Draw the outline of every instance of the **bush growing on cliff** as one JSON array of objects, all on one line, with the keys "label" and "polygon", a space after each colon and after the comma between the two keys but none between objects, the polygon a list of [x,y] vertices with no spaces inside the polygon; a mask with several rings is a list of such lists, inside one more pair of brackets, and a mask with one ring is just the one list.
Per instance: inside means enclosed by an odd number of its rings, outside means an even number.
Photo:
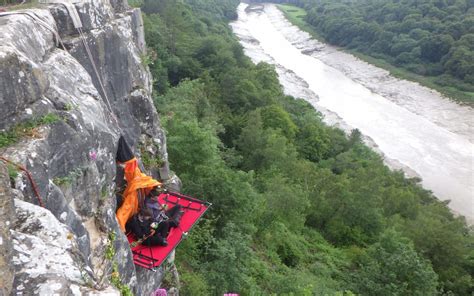
[{"label": "bush growing on cliff", "polygon": [[365,255],[357,260],[361,270],[351,275],[355,292],[362,295],[437,295],[437,275],[433,270],[429,262],[418,255],[409,241],[393,231],[388,231],[380,237],[380,241],[369,247]]},{"label": "bush growing on cliff", "polygon": [[38,132],[37,129],[42,126],[53,124],[61,119],[58,115],[54,114],[47,114],[41,117],[32,119],[15,125],[11,128],[9,130],[0,132],[0,148],[7,147],[16,143],[25,137],[36,137]]}]

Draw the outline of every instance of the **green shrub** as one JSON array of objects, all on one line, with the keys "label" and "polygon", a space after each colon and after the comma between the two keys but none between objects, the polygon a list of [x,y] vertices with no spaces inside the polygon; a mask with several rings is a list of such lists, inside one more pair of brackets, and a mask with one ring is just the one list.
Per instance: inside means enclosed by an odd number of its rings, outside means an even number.
[{"label": "green shrub", "polygon": [[0,133],[0,148],[7,147],[17,143],[21,139],[27,137],[33,137],[37,136],[37,128],[41,126],[52,124],[62,119],[58,115],[50,113],[45,116],[27,121],[16,125],[9,130]]}]

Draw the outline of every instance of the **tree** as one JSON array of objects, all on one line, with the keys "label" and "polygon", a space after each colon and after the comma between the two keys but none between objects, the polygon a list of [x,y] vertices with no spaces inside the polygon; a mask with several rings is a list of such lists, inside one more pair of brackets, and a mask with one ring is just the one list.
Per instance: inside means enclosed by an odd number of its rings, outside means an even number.
[{"label": "tree", "polygon": [[275,104],[260,109],[260,111],[263,122],[265,128],[271,128],[277,130],[281,130],[282,134],[286,136],[288,140],[292,140],[295,138],[298,128],[295,124],[291,119],[288,113],[281,107]]},{"label": "tree", "polygon": [[353,290],[357,293],[364,295],[437,295],[437,276],[428,261],[422,258],[417,254],[409,240],[402,237],[397,232],[388,230],[381,237],[379,242],[369,247],[365,256],[360,260],[358,269],[351,278],[354,282]]},{"label": "tree", "polygon": [[207,261],[203,263],[202,270],[207,272],[204,273],[207,278],[209,283],[212,283],[212,294],[219,295],[231,291],[249,291],[247,292],[258,290],[253,279],[248,276],[248,264],[251,260],[253,253],[249,246],[250,236],[241,232],[237,224],[229,223],[225,228],[223,232],[223,237],[217,241],[208,251]]},{"label": "tree", "polygon": [[294,232],[298,233],[303,228],[307,212],[309,208],[309,203],[307,193],[299,185],[294,183],[291,179],[285,177],[280,174],[275,175],[271,173],[263,175],[260,181],[266,202],[265,207],[265,213],[262,222],[266,224],[270,224],[276,221],[279,221],[285,224],[287,228]]},{"label": "tree", "polygon": [[[421,209],[414,220],[406,220],[403,228],[400,227],[401,231],[414,242],[415,247],[423,256],[431,261],[434,269],[438,274],[442,290],[445,292],[451,291],[457,295],[468,295],[474,287],[474,283],[469,271],[474,269],[474,262],[465,260],[472,254],[472,247],[474,241],[465,227],[462,219],[452,217],[452,213],[439,202],[436,201],[426,206],[421,212]],[[464,269],[459,267],[464,265]]]},{"label": "tree", "polygon": [[470,50],[467,47],[461,46],[449,52],[449,55],[444,64],[445,69],[451,74],[461,79],[467,77],[469,78],[474,76],[474,63],[471,62],[474,60],[474,51]]},{"label": "tree", "polygon": [[241,153],[244,159],[241,167],[245,170],[249,170],[258,169],[263,165],[264,153],[264,149],[266,142],[266,135],[264,131],[263,124],[260,113],[255,111],[249,114],[247,124],[242,130],[241,134],[236,142],[237,147]]},{"label": "tree", "polygon": [[470,33],[464,35],[458,40],[456,45],[458,46],[462,46],[468,48],[472,51],[474,51],[474,33]]},{"label": "tree", "polygon": [[391,48],[391,55],[393,56],[397,56],[402,53],[407,52],[411,52],[414,47],[418,46],[418,42],[416,40],[412,39],[407,35],[403,34],[398,37],[394,38],[393,41]]},{"label": "tree", "polygon": [[317,124],[308,120],[308,122],[303,126],[298,134],[297,139],[297,147],[300,154],[304,158],[314,162],[317,162],[327,157],[329,153],[330,149],[330,139],[326,129],[321,126],[321,124]]},{"label": "tree", "polygon": [[447,54],[454,43],[454,39],[449,35],[444,34],[442,35],[436,35],[422,39],[420,43],[421,51],[421,57],[426,60],[430,62],[439,62],[443,56]]}]

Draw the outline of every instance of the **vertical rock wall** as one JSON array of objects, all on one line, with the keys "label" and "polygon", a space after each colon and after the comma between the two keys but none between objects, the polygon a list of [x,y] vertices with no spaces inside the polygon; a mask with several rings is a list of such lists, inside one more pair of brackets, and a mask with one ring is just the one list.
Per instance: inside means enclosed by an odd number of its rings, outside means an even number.
[{"label": "vertical rock wall", "polygon": [[12,253],[12,248],[10,230],[11,226],[15,221],[12,193],[10,187],[8,171],[5,165],[0,164],[0,238],[0,295],[9,295],[12,289],[14,277],[14,271],[11,259]]},{"label": "vertical rock wall", "polygon": [[166,140],[151,98],[151,75],[141,62],[142,56],[146,54],[140,10],[128,8],[125,0],[85,0],[75,4],[83,25],[84,36],[104,86],[105,95],[81,39],[64,5],[53,4],[0,17],[0,130],[9,131],[23,123],[36,121],[35,126],[16,143],[0,149],[0,155],[26,167],[33,175],[46,209],[39,207],[31,185],[22,173],[14,179],[16,194],[7,189],[9,180],[4,167],[0,167],[0,251],[0,287],[5,294],[27,295],[56,293],[78,295],[99,291],[117,294],[108,281],[112,268],[112,262],[104,259],[111,232],[117,235],[113,243],[116,253],[114,259],[118,266],[123,283],[131,287],[136,295],[146,295],[159,286],[163,272],[136,271],[126,237],[120,232],[115,217],[115,180],[117,173],[115,154],[117,140],[122,133],[137,153],[144,150],[164,159],[167,166]]}]

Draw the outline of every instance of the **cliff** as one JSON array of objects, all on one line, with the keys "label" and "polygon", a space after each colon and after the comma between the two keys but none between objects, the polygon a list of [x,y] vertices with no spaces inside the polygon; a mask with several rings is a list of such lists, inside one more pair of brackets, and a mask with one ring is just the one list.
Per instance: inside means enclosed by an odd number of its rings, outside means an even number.
[{"label": "cliff", "polygon": [[[159,287],[164,271],[154,272],[134,267],[128,243],[118,227],[115,217],[117,185],[123,178],[115,160],[116,144],[120,134],[124,135],[137,154],[141,152],[161,159],[165,164],[163,170],[167,170],[166,140],[151,98],[151,75],[141,60],[146,53],[140,10],[129,8],[124,0],[84,0],[74,4],[82,24],[82,35],[76,30],[70,14],[63,4],[49,4],[0,16],[0,140],[0,155],[23,166],[32,174],[45,208],[39,206],[39,202],[25,173],[19,171],[13,166],[0,163],[0,295],[43,295],[120,294],[110,282],[115,281],[130,287],[136,295],[146,295]],[[178,180],[174,177],[167,182],[176,185]],[[89,49],[93,62],[90,60],[85,44]],[[158,177],[156,169],[153,174]]]}]

